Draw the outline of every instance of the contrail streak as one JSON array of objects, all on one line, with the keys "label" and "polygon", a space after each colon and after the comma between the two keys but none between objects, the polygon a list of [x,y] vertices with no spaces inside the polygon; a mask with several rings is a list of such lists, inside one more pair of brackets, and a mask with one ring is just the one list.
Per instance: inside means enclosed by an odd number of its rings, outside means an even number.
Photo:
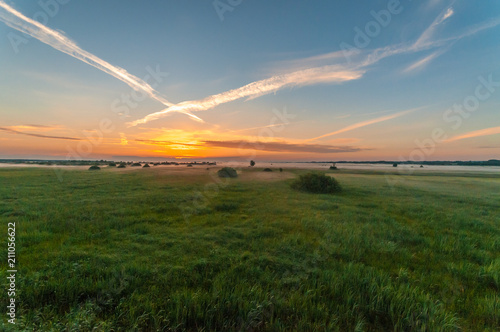
[{"label": "contrail streak", "polygon": [[446,143],[464,139],[478,137],[500,134],[500,126],[496,127],[495,127],[478,130],[470,132],[450,138],[444,141]]},{"label": "contrail streak", "polygon": [[174,105],[152,88],[148,83],[129,73],[124,69],[113,65],[82,49],[74,42],[61,33],[51,29],[38,22],[27,17],[8,5],[2,0],[0,0],[0,20],[12,28],[29,35],[50,46],[98,69],[117,78],[137,91],[143,91],[152,98],[167,106]]},{"label": "contrail streak", "polygon": [[[181,112],[204,111],[215,107],[221,104],[233,101],[242,98],[252,99],[278,90],[286,86],[303,85],[308,85],[320,83],[342,82],[361,78],[366,71],[365,68],[377,62],[386,57],[403,53],[414,52],[427,48],[435,47],[437,43],[428,42],[427,40],[431,37],[434,29],[438,25],[454,14],[452,7],[440,14],[429,28],[425,30],[418,40],[413,45],[398,45],[376,49],[357,65],[348,68],[337,65],[329,65],[301,70],[251,83],[237,89],[230,90],[219,94],[213,95],[201,100],[183,102],[165,109],[161,111],[150,114],[143,118],[126,124],[129,126],[134,126],[158,119],[172,112]],[[339,51],[325,55],[311,58],[317,60],[335,58],[340,56]]]},{"label": "contrail streak", "polygon": [[54,136],[38,134],[29,133],[23,132],[16,130],[8,128],[2,127],[0,127],[0,131],[3,131],[15,134],[25,135],[27,136],[43,138],[55,139],[68,140],[73,140],[77,141],[81,140],[80,138],[68,137]]},{"label": "contrail streak", "polygon": [[213,108],[221,104],[244,98],[248,100],[267,94],[274,92],[284,87],[316,84],[321,83],[341,82],[358,79],[363,75],[364,71],[360,70],[355,71],[346,69],[337,65],[330,65],[302,70],[282,75],[274,76],[270,78],[250,83],[242,87],[211,96],[200,100],[190,101],[186,101],[169,107],[161,111],[150,114],[141,119],[128,123],[129,127],[155,120],[160,118],[171,112],[180,112],[203,111]]},{"label": "contrail streak", "polygon": [[332,132],[313,138],[304,140],[304,142],[308,142],[326,137],[331,136],[349,131],[359,128],[367,126],[373,124],[389,120],[405,115],[414,111],[423,107],[412,109],[385,116],[365,121],[357,123],[351,125],[336,131]]}]

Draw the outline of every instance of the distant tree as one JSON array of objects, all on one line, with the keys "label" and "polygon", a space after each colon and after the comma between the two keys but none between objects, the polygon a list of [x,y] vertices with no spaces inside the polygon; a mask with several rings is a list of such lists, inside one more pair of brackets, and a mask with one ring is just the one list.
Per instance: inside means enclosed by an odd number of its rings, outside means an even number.
[{"label": "distant tree", "polygon": [[396,167],[399,165],[397,163],[392,163],[394,164],[391,166]]},{"label": "distant tree", "polygon": [[251,160],[250,162],[250,166],[252,167],[255,166],[255,161]]}]

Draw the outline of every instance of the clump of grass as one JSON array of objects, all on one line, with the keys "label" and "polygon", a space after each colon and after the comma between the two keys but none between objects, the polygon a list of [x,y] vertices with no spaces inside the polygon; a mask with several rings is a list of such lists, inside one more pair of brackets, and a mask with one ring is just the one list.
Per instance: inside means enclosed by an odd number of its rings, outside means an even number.
[{"label": "clump of grass", "polygon": [[326,194],[335,193],[342,191],[341,187],[337,180],[325,174],[317,173],[309,173],[302,175],[296,180],[292,183],[291,187],[294,189],[306,192]]},{"label": "clump of grass", "polygon": [[236,171],[234,168],[228,167],[224,167],[217,172],[218,176],[224,178],[235,178],[238,176]]},{"label": "clump of grass", "polygon": [[265,172],[272,172],[273,170],[269,168],[266,168],[262,170]]},{"label": "clump of grass", "polygon": [[231,212],[239,209],[239,204],[234,202],[224,202],[222,203],[217,204],[214,206],[214,210],[220,212]]},{"label": "clump of grass", "polygon": [[92,165],[88,170],[100,170],[100,167],[96,165]]}]

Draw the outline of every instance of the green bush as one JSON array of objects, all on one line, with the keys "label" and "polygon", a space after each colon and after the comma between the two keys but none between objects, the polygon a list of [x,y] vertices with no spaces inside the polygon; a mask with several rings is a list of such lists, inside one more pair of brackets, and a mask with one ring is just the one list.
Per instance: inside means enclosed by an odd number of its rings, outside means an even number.
[{"label": "green bush", "polygon": [[135,167],[139,167],[143,165],[140,163],[134,163],[130,166]]},{"label": "green bush", "polygon": [[116,163],[115,162],[112,162],[108,163],[108,166],[113,167],[117,166],[116,165]]},{"label": "green bush", "polygon": [[151,166],[148,164],[146,164],[142,167],[144,168],[148,168]]},{"label": "green bush", "polygon": [[273,170],[269,168],[266,168],[262,171],[267,172],[272,172]]},{"label": "green bush", "polygon": [[126,168],[126,164],[125,163],[121,163],[121,164],[116,167],[118,168]]},{"label": "green bush", "polygon": [[100,170],[100,167],[96,165],[92,165],[88,170]]},{"label": "green bush", "polygon": [[225,178],[229,177],[230,178],[235,178],[238,176],[236,170],[233,168],[229,167],[225,167],[221,169],[217,172],[217,173],[219,177]]},{"label": "green bush", "polygon": [[336,193],[342,191],[341,187],[337,180],[332,177],[319,173],[308,173],[303,175],[302,175],[292,183],[291,187],[294,189],[306,192],[315,193],[325,193],[323,194]]}]

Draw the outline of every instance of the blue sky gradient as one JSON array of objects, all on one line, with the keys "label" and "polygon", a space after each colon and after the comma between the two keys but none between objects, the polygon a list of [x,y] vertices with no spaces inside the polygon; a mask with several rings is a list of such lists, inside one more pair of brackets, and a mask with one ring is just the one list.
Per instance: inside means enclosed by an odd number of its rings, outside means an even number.
[{"label": "blue sky gradient", "polygon": [[[190,158],[252,157],[265,160],[377,160],[384,159],[467,160],[500,159],[500,2],[491,0],[478,2],[437,0],[421,1],[322,2],[313,4],[300,1],[162,1],[147,3],[132,1],[41,1],[0,1],[0,111],[0,158],[69,158],[84,159],[131,155],[147,157]],[[54,48],[43,36],[29,37],[21,31],[30,23],[12,13],[11,8],[30,19],[36,18],[50,31],[58,32],[81,49],[106,62],[113,68],[122,68],[137,82],[132,85]],[[127,105],[124,100],[135,90],[145,92],[137,84],[143,81],[149,83],[152,91]],[[157,68],[164,74],[158,83],[151,75]],[[342,49],[349,44],[357,49],[348,56]],[[222,12],[214,7],[214,3],[232,9]],[[110,130],[102,130],[102,121],[112,123]],[[376,15],[382,15],[382,23],[377,22]]]}]

